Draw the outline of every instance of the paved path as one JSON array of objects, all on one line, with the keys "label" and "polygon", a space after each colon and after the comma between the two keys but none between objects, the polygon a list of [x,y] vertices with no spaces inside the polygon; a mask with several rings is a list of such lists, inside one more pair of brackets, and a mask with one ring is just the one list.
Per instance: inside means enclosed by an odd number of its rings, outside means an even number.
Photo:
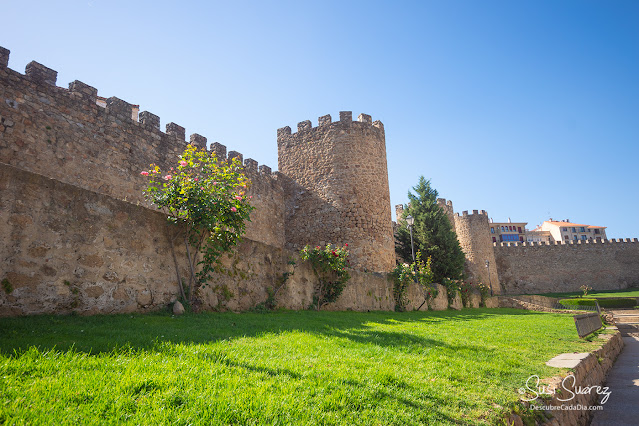
[{"label": "paved path", "polygon": [[607,377],[606,386],[610,387],[611,394],[602,411],[595,411],[591,426],[619,426],[630,425],[635,426],[639,425],[639,329],[623,329],[624,320],[615,315],[616,322],[622,334],[625,346]]}]

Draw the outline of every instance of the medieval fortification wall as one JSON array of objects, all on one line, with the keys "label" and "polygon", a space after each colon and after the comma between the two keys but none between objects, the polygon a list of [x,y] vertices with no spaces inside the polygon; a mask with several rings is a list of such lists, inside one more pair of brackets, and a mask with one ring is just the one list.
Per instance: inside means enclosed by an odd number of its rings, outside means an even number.
[{"label": "medieval fortification wall", "polygon": [[624,289],[630,287],[639,287],[639,241],[635,238],[626,240],[584,241],[554,244],[534,243],[501,243],[494,246],[500,282],[506,292],[512,294],[525,294],[549,292],[563,292],[580,291],[580,285],[588,285],[595,289]]},{"label": "medieval fortification wall", "polygon": [[[475,210],[470,214],[466,211],[454,214],[452,201],[441,198],[436,201],[447,215],[457,235],[460,245],[466,256],[466,271],[469,280],[491,285],[495,294],[530,294],[548,292],[567,292],[580,291],[580,286],[585,284],[597,289],[623,289],[631,287],[639,287],[639,243],[638,238],[621,240],[563,242],[554,244],[536,243],[492,243],[487,212]],[[396,210],[399,218],[403,212],[403,205],[397,205]]]},{"label": "medieval fortification wall", "polygon": [[[329,115],[321,117],[316,128],[308,121],[300,122],[294,134],[288,126],[277,131],[279,173],[216,142],[208,145],[206,137],[193,133],[187,140],[184,128],[172,122],[161,132],[159,117],[147,111],[139,112],[138,121],[132,119],[132,105],[115,97],[108,98],[105,108],[96,104],[98,90],[77,80],[65,88],[56,86],[57,72],[34,61],[27,65],[24,75],[8,68],[9,50],[0,47],[0,280],[7,283],[0,291],[0,315],[73,312],[96,313],[143,311],[162,307],[178,298],[175,271],[166,234],[166,219],[142,198],[146,181],[139,173],[153,163],[167,170],[189,143],[215,152],[220,159],[239,157],[252,182],[249,192],[255,205],[243,244],[223,260],[227,271],[219,274],[202,294],[203,308],[246,310],[267,299],[267,289],[280,285],[283,273],[292,267],[286,262],[305,244],[349,243],[354,267],[351,282],[340,299],[330,309],[393,309],[392,284],[383,273],[393,268],[395,260],[386,159],[384,126],[363,113],[353,122],[351,112],[340,112],[340,121],[333,122]],[[467,258],[469,276],[511,293],[577,288],[590,276],[601,289],[639,285],[639,244],[635,242],[577,246],[492,247],[486,212],[454,215],[452,201],[438,200],[456,231]],[[278,295],[279,306],[296,309],[308,307],[312,300],[313,275],[307,264],[299,264]],[[411,301],[421,304],[419,289],[410,287]],[[183,277],[187,275],[186,265],[181,265]],[[177,244],[178,255],[185,249]]]},{"label": "medieval fortification wall", "polygon": [[[165,218],[145,201],[142,194],[146,181],[139,173],[153,163],[167,170],[189,143],[206,149],[207,138],[193,133],[187,140],[184,128],[174,123],[167,124],[165,133],[161,131],[159,117],[145,110],[139,114],[139,122],[132,119],[132,105],[118,98],[108,98],[106,109],[96,104],[98,90],[79,81],[71,82],[68,89],[56,86],[57,72],[36,62],[28,63],[24,75],[8,68],[9,50],[0,48],[0,258],[2,265],[0,277],[9,284],[11,291],[0,291],[0,315],[66,312],[96,313],[156,309],[176,299],[177,289],[174,267],[166,237]],[[254,207],[243,244],[224,261],[227,273],[219,274],[203,296],[204,308],[248,309],[267,299],[266,289],[275,287],[280,281],[294,250],[305,244],[348,243],[355,255],[352,286],[332,309],[393,309],[392,284],[383,276],[360,271],[388,271],[394,262],[383,125],[362,114],[357,122],[350,121],[351,112],[342,112],[340,122],[330,123],[329,115],[321,119],[329,135],[308,128],[291,135],[291,143],[307,130],[321,141],[304,138],[311,148],[304,154],[304,147],[278,150],[281,163],[297,178],[296,168],[306,170],[329,187],[284,175],[215,143],[207,147],[221,158],[240,157],[252,182],[249,192]],[[300,309],[311,304],[313,280],[300,264],[279,295],[280,306]],[[295,164],[313,151],[331,153],[331,168]],[[333,206],[327,223],[319,220],[307,200],[320,200]],[[337,177],[330,174],[351,164],[354,168]],[[305,224],[316,221],[315,230]]]}]

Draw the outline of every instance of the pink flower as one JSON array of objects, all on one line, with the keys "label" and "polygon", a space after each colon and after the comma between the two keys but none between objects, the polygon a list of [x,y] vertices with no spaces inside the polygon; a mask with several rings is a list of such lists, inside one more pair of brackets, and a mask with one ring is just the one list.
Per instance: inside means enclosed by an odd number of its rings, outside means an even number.
[{"label": "pink flower", "polygon": [[213,182],[213,185],[217,185],[219,183],[217,182]]},{"label": "pink flower", "polygon": [[182,160],[179,164],[184,167],[188,165],[188,163],[186,161]]},{"label": "pink flower", "polygon": [[170,175],[166,175],[165,177],[164,175],[164,180],[168,180],[167,181],[171,179],[173,177]]},{"label": "pink flower", "polygon": [[236,207],[231,207],[231,211],[234,212],[238,211],[237,210]]},{"label": "pink flower", "polygon": [[193,180],[197,182],[199,179],[200,178],[196,178]]},{"label": "pink flower", "polygon": [[346,242],[345,247],[348,247],[348,244]]},{"label": "pink flower", "polygon": [[204,190],[204,187],[200,187],[201,190]]},{"label": "pink flower", "polygon": [[242,198],[243,197],[239,196],[234,197],[238,200],[242,200]]},{"label": "pink flower", "polygon": [[146,171],[142,171],[140,174],[144,176],[148,176],[149,173]]}]

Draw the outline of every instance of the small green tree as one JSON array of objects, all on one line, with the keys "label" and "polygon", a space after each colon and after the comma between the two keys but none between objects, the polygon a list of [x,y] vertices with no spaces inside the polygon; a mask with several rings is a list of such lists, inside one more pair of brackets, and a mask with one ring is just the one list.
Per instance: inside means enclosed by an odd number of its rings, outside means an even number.
[{"label": "small green tree", "polygon": [[[179,159],[178,164],[167,171],[161,171],[158,166],[152,164],[150,170],[141,172],[141,175],[149,177],[149,182],[145,192],[146,197],[168,216],[168,232],[181,296],[185,302],[193,303],[197,289],[206,284],[218,264],[220,255],[238,244],[245,230],[245,224],[253,207],[248,204],[251,197],[246,195],[249,182],[238,159],[226,160],[217,158],[214,153],[189,145]],[[188,287],[184,288],[174,248],[174,242],[180,235],[184,239],[189,271]]]},{"label": "small green tree", "polygon": [[319,246],[312,247],[307,244],[300,252],[300,257],[304,260],[309,261],[316,276],[318,281],[314,289],[313,304],[318,311],[326,304],[336,301],[341,294],[346,285],[346,282],[350,279],[350,275],[346,269],[349,263],[348,257],[349,253],[347,243],[342,247],[333,247],[330,243],[323,249]]},{"label": "small green tree", "polygon": [[430,186],[430,181],[421,176],[417,185],[413,188],[415,194],[409,191],[408,195],[409,203],[404,206],[403,218],[397,218],[400,225],[396,238],[396,252],[404,259],[412,259],[410,234],[405,219],[409,214],[415,219],[413,230],[413,237],[415,249],[420,252],[420,259],[425,262],[431,256],[432,262],[433,281],[441,283],[445,278],[456,279],[463,279],[465,257],[446,214],[437,204],[438,192]]}]

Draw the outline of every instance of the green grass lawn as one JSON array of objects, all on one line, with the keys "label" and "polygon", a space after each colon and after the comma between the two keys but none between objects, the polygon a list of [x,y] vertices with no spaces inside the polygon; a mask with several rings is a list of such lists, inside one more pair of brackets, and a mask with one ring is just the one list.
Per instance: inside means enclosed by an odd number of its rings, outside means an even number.
[{"label": "green grass lawn", "polygon": [[[595,298],[618,297],[639,297],[639,288],[630,288],[623,290],[603,290],[599,291],[595,290],[592,290],[588,292],[587,298]],[[577,292],[554,293],[550,293],[538,294],[540,295],[550,297],[566,298],[571,297],[582,297],[583,295],[582,290]]]},{"label": "green grass lawn", "polygon": [[589,351],[602,343],[578,340],[571,316],[505,309],[476,309],[459,311],[389,313],[288,311],[265,314],[209,313],[176,317],[167,314],[78,317],[48,316],[0,320],[0,424],[113,424],[117,423],[150,424],[495,424],[518,403],[518,390],[533,373],[545,378],[559,372],[543,363],[559,353]]}]

